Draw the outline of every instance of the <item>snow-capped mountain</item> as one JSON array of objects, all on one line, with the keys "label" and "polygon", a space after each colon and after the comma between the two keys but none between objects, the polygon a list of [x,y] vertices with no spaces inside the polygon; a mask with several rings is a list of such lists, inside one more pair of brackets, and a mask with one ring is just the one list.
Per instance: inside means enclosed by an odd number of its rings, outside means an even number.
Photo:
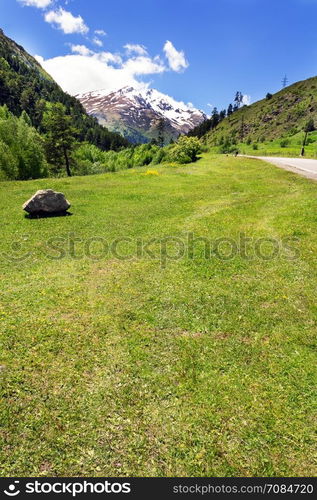
[{"label": "snow-capped mountain", "polygon": [[81,102],[88,113],[96,117],[100,124],[104,125],[110,130],[119,132],[133,142],[147,142],[153,138],[157,139],[158,133],[157,127],[159,120],[164,119],[164,135],[167,143],[171,138],[176,139],[179,134],[184,134],[207,118],[205,114],[191,105],[187,105],[182,102],[177,102],[172,98],[154,89],[144,88],[137,89],[132,87],[125,87],[117,91],[109,93],[102,90],[89,92],[82,94],[76,96]]}]

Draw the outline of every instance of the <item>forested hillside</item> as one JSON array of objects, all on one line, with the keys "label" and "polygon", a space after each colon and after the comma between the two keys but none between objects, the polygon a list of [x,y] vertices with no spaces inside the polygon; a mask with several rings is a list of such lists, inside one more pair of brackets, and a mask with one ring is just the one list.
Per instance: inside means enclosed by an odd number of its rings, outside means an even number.
[{"label": "forested hillside", "polygon": [[[65,93],[43,69],[37,61],[20,46],[5,36],[2,30],[0,30],[0,105],[6,105],[9,111],[18,117],[24,112],[29,116],[30,123],[41,135],[48,131],[45,121],[45,112],[62,113],[68,118],[69,129],[68,134],[72,135],[72,142],[80,142],[87,141],[97,146],[102,150],[116,150],[129,145],[128,141],[118,134],[111,132],[106,128],[98,124],[97,120],[86,113],[83,107],[77,99]],[[6,113],[2,112],[2,121]]]},{"label": "forested hillside", "polygon": [[204,135],[200,132],[205,133],[203,141],[210,146],[233,145],[239,143],[260,143],[284,138],[291,138],[304,131],[309,123],[309,131],[312,131],[317,123],[317,76],[297,83],[283,89],[275,94],[267,93],[265,98],[249,106],[244,106],[241,102],[236,108],[232,108],[225,118],[212,123],[208,122],[201,125],[199,130],[194,131],[194,135]]}]

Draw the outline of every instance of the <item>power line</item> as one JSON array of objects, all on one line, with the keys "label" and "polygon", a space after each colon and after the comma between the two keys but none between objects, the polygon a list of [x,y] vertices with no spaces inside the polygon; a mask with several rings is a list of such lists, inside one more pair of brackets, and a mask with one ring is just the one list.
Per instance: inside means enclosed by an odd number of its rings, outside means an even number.
[{"label": "power line", "polygon": [[282,81],[282,85],[284,89],[288,84],[288,80],[287,75],[285,75]]}]

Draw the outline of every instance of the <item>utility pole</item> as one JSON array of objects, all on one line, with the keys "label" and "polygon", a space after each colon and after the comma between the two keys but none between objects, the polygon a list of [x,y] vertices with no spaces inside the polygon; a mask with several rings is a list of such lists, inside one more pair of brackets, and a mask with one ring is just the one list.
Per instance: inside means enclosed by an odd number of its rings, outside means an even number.
[{"label": "utility pole", "polygon": [[282,81],[282,85],[284,89],[288,84],[288,79],[286,73]]},{"label": "utility pole", "polygon": [[302,147],[300,156],[303,157],[305,154],[305,149],[306,143],[308,132],[306,129],[305,134]]},{"label": "utility pole", "polygon": [[308,134],[311,132],[315,130],[314,120],[311,118],[306,124],[304,128],[304,132],[305,132],[303,143],[300,156],[302,156],[302,158],[305,154],[305,148]]},{"label": "utility pole", "polygon": [[244,139],[245,126],[244,119],[244,115],[242,115],[241,124],[240,133],[240,137],[242,143]]}]

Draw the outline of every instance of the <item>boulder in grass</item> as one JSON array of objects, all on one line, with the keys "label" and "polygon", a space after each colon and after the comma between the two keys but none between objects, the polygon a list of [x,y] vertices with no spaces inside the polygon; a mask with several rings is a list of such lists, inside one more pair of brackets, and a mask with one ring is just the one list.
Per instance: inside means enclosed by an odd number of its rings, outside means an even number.
[{"label": "boulder in grass", "polygon": [[70,207],[70,204],[65,197],[63,193],[56,192],[50,189],[45,190],[40,190],[35,193],[30,199],[23,204],[23,209],[31,215],[36,216],[54,215],[65,214]]}]

